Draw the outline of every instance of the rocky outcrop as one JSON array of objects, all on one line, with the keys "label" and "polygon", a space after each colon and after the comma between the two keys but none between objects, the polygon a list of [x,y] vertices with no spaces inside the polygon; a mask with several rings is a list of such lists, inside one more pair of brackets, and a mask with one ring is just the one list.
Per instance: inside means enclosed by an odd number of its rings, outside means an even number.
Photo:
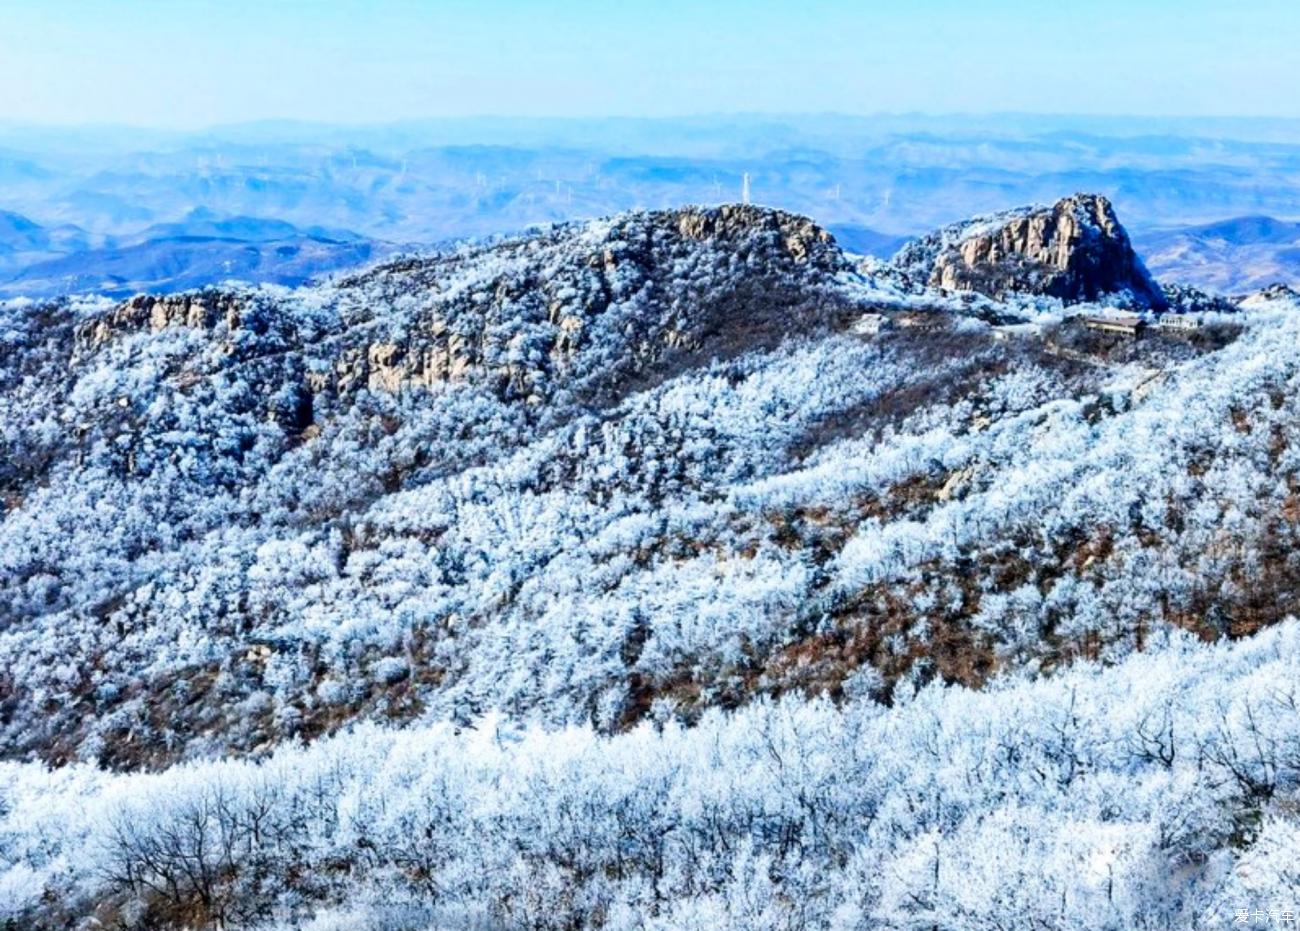
[{"label": "rocky outcrop", "polygon": [[810,259],[834,265],[843,261],[832,235],[808,218],[780,211],[748,205],[733,204],[712,208],[688,208],[675,212],[678,230],[682,236],[697,240],[734,241],[761,235],[771,237],[784,255],[798,263]]},{"label": "rocky outcrop", "polygon": [[1199,288],[1184,284],[1162,284],[1161,289],[1166,299],[1169,311],[1182,314],[1226,313],[1231,314],[1239,309],[1234,301],[1221,295],[1209,293]]},{"label": "rocky outcrop", "polygon": [[897,255],[893,265],[927,286],[949,290],[978,292],[1000,299],[1012,293],[1049,295],[1070,303],[1094,301],[1116,295],[1135,307],[1163,309],[1167,300],[1137,256],[1109,201],[1100,195],[1078,194],[1061,200],[1051,207],[1023,209],[957,224],[911,243]]},{"label": "rocky outcrop", "polygon": [[128,299],[108,313],[82,323],[75,331],[75,353],[80,356],[92,352],[118,335],[145,330],[156,332],[172,326],[184,326],[207,330],[223,324],[228,334],[240,327],[242,302],[237,294],[209,289],[195,293],[164,296],[140,295]]},{"label": "rocky outcrop", "polygon": [[1278,282],[1270,285],[1257,292],[1262,299],[1272,301],[1281,301],[1300,302],[1300,293],[1287,284]]},{"label": "rocky outcrop", "polygon": [[1283,283],[1276,283],[1269,286],[1236,299],[1235,306],[1244,309],[1249,309],[1264,306],[1287,306],[1300,308],[1300,292]]}]

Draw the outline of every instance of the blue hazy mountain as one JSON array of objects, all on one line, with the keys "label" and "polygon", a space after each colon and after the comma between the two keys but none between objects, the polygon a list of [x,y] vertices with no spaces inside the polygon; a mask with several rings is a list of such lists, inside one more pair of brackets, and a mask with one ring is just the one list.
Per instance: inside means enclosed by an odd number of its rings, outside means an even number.
[{"label": "blue hazy mountain", "polygon": [[152,225],[141,234],[142,239],[155,240],[175,238],[201,238],[250,242],[270,242],[305,237],[336,242],[359,242],[365,238],[345,229],[329,229],[319,226],[301,229],[286,221],[262,217],[242,216],[222,217],[210,209],[196,208],[180,221]]},{"label": "blue hazy mountain", "polygon": [[1184,281],[1226,293],[1241,293],[1265,287],[1276,282],[1293,283],[1300,281],[1300,223],[1257,215],[1239,217],[1212,223],[1152,231],[1134,236],[1136,245],[1144,254],[1149,267],[1158,277],[1172,281]]},{"label": "blue hazy mountain", "polygon": [[396,247],[347,232],[316,227],[302,229],[284,221],[248,216],[222,217],[209,210],[197,209],[179,221],[151,225],[135,236],[94,238],[74,226],[47,229],[19,214],[0,213],[0,295],[41,297],[91,291],[117,296],[144,291],[177,291],[232,279],[297,286],[324,273],[363,264],[396,251]]},{"label": "blue hazy mountain", "polygon": [[1271,244],[1294,244],[1300,240],[1300,222],[1279,220],[1268,216],[1246,216],[1189,228],[1184,232],[1207,241],[1214,241],[1244,245]]},{"label": "blue hazy mountain", "polygon": [[[0,208],[24,217],[41,229],[11,232],[17,238],[63,229],[61,246],[0,247],[0,276],[9,294],[24,286],[55,288],[110,279],[168,282],[155,276],[171,268],[237,271],[280,279],[282,265],[269,243],[299,244],[284,281],[364,255],[361,241],[422,244],[516,232],[539,225],[642,209],[736,201],[748,173],[754,201],[816,218],[855,252],[887,254],[903,239],[1014,203],[1049,203],[1078,190],[1108,195],[1138,243],[1155,245],[1154,270],[1190,273],[1199,284],[1236,283],[1213,266],[1224,254],[1215,247],[1175,248],[1167,234],[1236,217],[1300,217],[1300,120],[1148,120],[1022,116],[930,117],[904,115],[872,118],[837,116],[746,117],[725,116],[656,120],[465,119],[354,127],[282,122],[249,124],[188,133],[102,128],[60,130],[0,125]],[[1285,253],[1274,263],[1264,255],[1288,249],[1285,243],[1256,242],[1252,267],[1293,280]],[[66,260],[73,252],[93,252],[84,270]],[[178,250],[157,244],[196,238]],[[1225,232],[1225,244],[1249,231]],[[1214,233],[1188,234],[1215,243]]]},{"label": "blue hazy mountain", "polygon": [[8,252],[17,251],[28,251],[45,248],[48,244],[49,236],[44,228],[25,217],[15,213],[0,211],[0,251]]},{"label": "blue hazy mountain", "polygon": [[336,242],[305,237],[258,243],[200,237],[180,237],[162,240],[152,240],[130,246],[79,252],[33,264],[0,286],[0,295],[52,296],[65,293],[96,292],[118,297],[140,292],[168,292],[200,287],[227,279],[288,285],[298,285],[328,272],[360,265],[386,253],[370,241]]},{"label": "blue hazy mountain", "polygon": [[54,227],[45,227],[18,213],[0,211],[0,255],[41,253],[49,251],[62,252],[90,248],[93,239],[84,230],[72,225],[62,225]]},{"label": "blue hazy mountain", "polygon": [[843,249],[854,254],[886,258],[896,253],[900,247],[909,241],[909,237],[883,233],[864,226],[851,224],[830,224],[829,229]]}]

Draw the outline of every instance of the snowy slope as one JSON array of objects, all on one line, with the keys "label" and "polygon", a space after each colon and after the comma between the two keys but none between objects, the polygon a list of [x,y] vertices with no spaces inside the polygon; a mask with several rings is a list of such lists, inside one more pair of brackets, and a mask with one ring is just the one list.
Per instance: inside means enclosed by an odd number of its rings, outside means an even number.
[{"label": "snowy slope", "polygon": [[[5,305],[0,317],[0,750],[0,917],[49,928],[95,910],[129,928],[209,921],[272,928],[332,912],[318,927],[988,927],[1051,908],[1060,928],[1182,926],[1248,899],[1285,893],[1299,772],[1291,664],[1300,576],[1300,304],[1285,290],[1261,295],[1189,336],[1151,335],[1135,342],[1089,334],[1058,299],[1015,296],[1005,302],[910,291],[852,268],[829,237],[807,219],[754,207],[639,213],[388,264],[314,288],[208,291],[168,298]],[[982,321],[1030,316],[1043,326],[1008,337]],[[861,315],[884,312],[898,324],[868,336]],[[217,847],[190,857],[195,829]],[[177,876],[174,856],[208,878]]]}]

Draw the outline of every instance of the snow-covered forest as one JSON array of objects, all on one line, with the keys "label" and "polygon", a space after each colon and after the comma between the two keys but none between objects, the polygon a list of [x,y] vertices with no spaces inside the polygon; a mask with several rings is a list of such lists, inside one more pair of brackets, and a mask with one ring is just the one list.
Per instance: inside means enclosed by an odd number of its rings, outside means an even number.
[{"label": "snow-covered forest", "polygon": [[608,739],[583,726],[543,732],[488,715],[465,729],[442,723],[398,732],[369,725],[310,746],[282,748],[263,761],[186,764],[159,774],[112,775],[83,764],[52,771],[14,763],[0,765],[0,836],[8,870],[0,881],[0,906],[11,917],[55,900],[71,915],[98,901],[104,927],[209,921],[233,927],[286,928],[310,911],[312,929],[392,928],[843,929],[866,928],[1213,928],[1231,925],[1239,909],[1282,911],[1294,905],[1300,837],[1300,686],[1294,677],[1300,625],[1288,622],[1246,641],[1209,648],[1180,633],[1108,669],[1082,663],[1048,680],[1002,684],[980,692],[934,684],[885,707],[858,695],[838,709],[826,700],[761,700],[735,712],[711,711],[689,730],[667,716]]},{"label": "snow-covered forest", "polygon": [[[812,222],[775,211],[737,207],[635,214],[392,263],[313,288],[211,290],[161,300],[9,302],[0,317],[0,920],[16,927],[410,929],[1208,928],[1231,924],[1238,909],[1300,910],[1300,710],[1296,669],[1300,605],[1300,300],[1282,288],[1233,305],[1167,288],[1176,309],[1209,308],[1187,334],[1153,329],[1139,341],[1099,335],[1080,321],[1108,309],[1045,297],[936,294],[888,266],[855,264]],[[873,333],[861,322],[881,313],[897,324]]]}]

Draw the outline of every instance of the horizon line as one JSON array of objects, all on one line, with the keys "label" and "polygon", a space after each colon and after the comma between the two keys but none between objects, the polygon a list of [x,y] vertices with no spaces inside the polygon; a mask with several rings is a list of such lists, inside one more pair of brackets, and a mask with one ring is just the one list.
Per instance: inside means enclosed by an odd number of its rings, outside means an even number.
[{"label": "horizon line", "polygon": [[1019,110],[990,110],[934,111],[916,110],[851,112],[835,110],[779,111],[700,111],[671,114],[646,114],[612,113],[583,115],[488,113],[445,115],[416,115],[386,120],[329,120],[283,116],[268,116],[190,125],[120,121],[48,121],[0,117],[0,130],[68,131],[131,131],[178,135],[193,135],[235,129],[282,127],[369,130],[439,124],[467,124],[497,122],[525,124],[662,123],[729,120],[840,120],[866,122],[874,120],[975,120],[1020,119],[1115,122],[1153,120],[1169,122],[1202,123],[1300,125],[1300,115],[1155,113],[1087,112]]}]

